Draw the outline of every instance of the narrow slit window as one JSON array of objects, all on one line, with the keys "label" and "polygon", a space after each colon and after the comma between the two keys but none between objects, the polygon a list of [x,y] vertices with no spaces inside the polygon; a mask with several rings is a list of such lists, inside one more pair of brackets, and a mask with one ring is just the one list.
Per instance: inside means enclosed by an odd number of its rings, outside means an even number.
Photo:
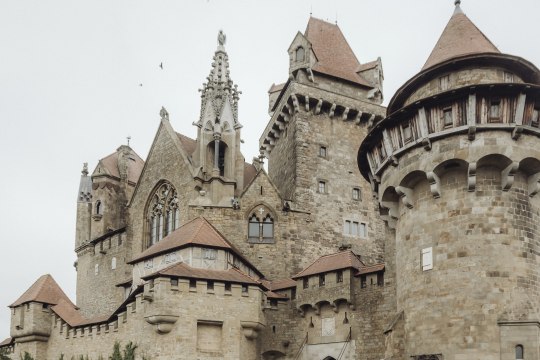
[{"label": "narrow slit window", "polygon": [[307,289],[309,286],[309,279],[306,277],[307,278],[303,278],[303,289]]},{"label": "narrow slit window", "polygon": [[344,271],[340,270],[336,272],[336,282],[338,283],[342,283],[343,281],[343,272]]},{"label": "narrow slit window", "polygon": [[453,126],[453,117],[452,108],[450,107],[443,109],[443,122],[444,128],[449,128]]},{"label": "narrow slit window", "polygon": [[319,181],[318,186],[318,192],[320,193],[324,193],[322,194],[326,193],[326,182],[324,181]]},{"label": "narrow slit window", "polygon": [[361,196],[360,193],[360,189],[358,188],[353,188],[352,191],[352,199],[355,200],[360,200]]},{"label": "narrow slit window", "polygon": [[325,286],[325,274],[320,274],[319,277],[319,286]]}]

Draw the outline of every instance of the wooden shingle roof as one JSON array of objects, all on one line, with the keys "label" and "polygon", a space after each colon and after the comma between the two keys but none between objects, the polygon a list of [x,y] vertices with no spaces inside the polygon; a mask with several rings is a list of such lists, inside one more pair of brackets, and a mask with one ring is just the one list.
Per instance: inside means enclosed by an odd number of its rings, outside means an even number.
[{"label": "wooden shingle roof", "polygon": [[439,39],[422,69],[426,69],[450,59],[465,55],[485,53],[500,53],[496,46],[485,36],[463,12],[457,4],[455,10]]},{"label": "wooden shingle roof", "polygon": [[74,307],[75,306],[59,286],[50,274],[47,274],[42,276],[35,282],[31,285],[31,287],[27,290],[13,303],[8,307],[15,307],[30,302],[37,302],[51,305],[55,305],[61,302],[62,300]]}]

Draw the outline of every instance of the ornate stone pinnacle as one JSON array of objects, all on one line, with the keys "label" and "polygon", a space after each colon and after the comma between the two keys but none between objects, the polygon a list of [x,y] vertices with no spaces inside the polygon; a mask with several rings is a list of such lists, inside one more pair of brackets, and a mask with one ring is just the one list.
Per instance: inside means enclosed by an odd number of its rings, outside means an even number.
[{"label": "ornate stone pinnacle", "polygon": [[86,161],[84,164],[83,162],[83,167],[82,172],[81,170],[82,175],[87,176],[89,172],[88,171],[88,164]]},{"label": "ornate stone pinnacle", "polygon": [[164,119],[169,120],[169,115],[166,109],[162,106],[161,111],[160,109],[160,113],[161,119]]},{"label": "ornate stone pinnacle", "polygon": [[455,0],[454,2],[455,6],[459,6],[461,4],[461,0]]},{"label": "ornate stone pinnacle", "polygon": [[218,45],[223,46],[225,45],[226,41],[226,36],[222,30],[220,30],[218,34]]}]

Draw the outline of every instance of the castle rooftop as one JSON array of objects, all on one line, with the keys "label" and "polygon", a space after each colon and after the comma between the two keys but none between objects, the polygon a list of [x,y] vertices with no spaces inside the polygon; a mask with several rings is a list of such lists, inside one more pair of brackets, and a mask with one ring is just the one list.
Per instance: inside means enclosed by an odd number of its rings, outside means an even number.
[{"label": "castle rooftop", "polygon": [[74,307],[74,305],[49,273],[42,276],[26,291],[13,303],[8,307],[12,308],[29,302],[36,302],[53,305],[59,304],[62,300]]}]

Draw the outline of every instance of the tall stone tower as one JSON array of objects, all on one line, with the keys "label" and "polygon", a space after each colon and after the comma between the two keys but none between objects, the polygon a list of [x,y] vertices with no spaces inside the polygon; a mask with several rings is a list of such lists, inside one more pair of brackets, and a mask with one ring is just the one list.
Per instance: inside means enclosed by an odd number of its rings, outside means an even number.
[{"label": "tall stone tower", "polygon": [[367,132],[368,125],[384,116],[384,109],[381,105],[383,73],[380,59],[361,65],[338,26],[315,18],[311,17],[304,34],[298,32],[288,49],[290,63],[289,78],[286,83],[272,86],[269,92],[271,118],[260,139],[261,153],[268,158],[269,176],[292,209],[309,213],[316,230],[302,236],[303,245],[298,256],[308,261],[322,254],[308,254],[304,252],[322,250],[324,254],[345,247],[352,247],[353,251],[375,257],[382,254],[381,242],[374,241],[380,238],[382,227],[375,215],[375,205],[371,198],[369,184],[362,180],[351,149],[357,149]]},{"label": "tall stone tower", "polygon": [[[113,153],[99,161],[90,178],[86,163],[83,169],[78,193],[75,251],[77,255],[77,304],[84,315],[90,317],[108,313],[123,300],[124,294],[115,285],[125,280],[130,274],[130,267],[126,263],[127,252],[126,243],[126,229],[128,222],[126,209],[127,201],[130,199],[145,162],[127,145],[122,145]],[[105,296],[95,297],[95,293],[101,293]]]},{"label": "tall stone tower", "polygon": [[403,85],[390,101],[386,118],[376,124],[359,149],[358,164],[363,176],[370,181],[379,201],[382,216],[392,237],[396,251],[387,262],[395,263],[397,307],[404,335],[404,353],[398,358],[429,359],[517,359],[524,349],[527,358],[539,359],[538,335],[540,298],[540,235],[539,230],[540,200],[538,196],[540,173],[540,70],[527,60],[500,52],[462,11],[457,0],[455,11],[422,70]]}]

